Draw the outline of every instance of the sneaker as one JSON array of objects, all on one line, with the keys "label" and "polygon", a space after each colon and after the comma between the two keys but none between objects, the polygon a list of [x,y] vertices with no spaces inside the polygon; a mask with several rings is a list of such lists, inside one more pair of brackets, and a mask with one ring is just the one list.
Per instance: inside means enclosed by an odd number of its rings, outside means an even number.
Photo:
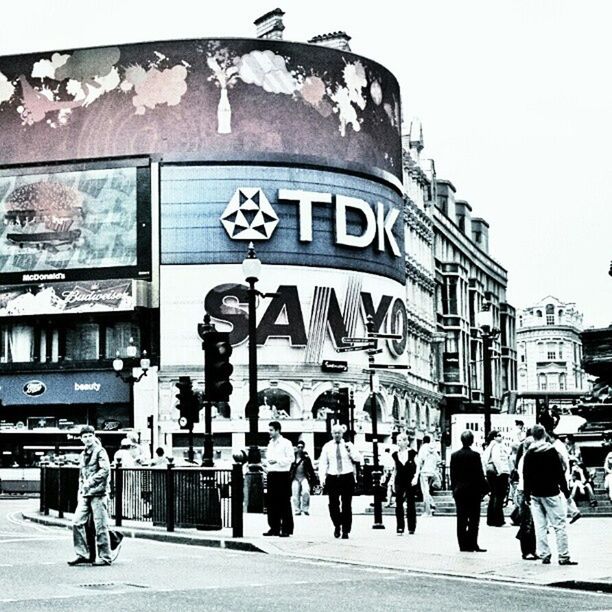
[{"label": "sneaker", "polygon": [[95,561],[94,561],[92,565],[97,567],[104,566],[110,566],[111,564],[111,562],[98,559]]},{"label": "sneaker", "polygon": [[347,533],[343,533],[342,535],[342,539],[349,539],[349,534]]},{"label": "sneaker", "polygon": [[551,562],[551,556],[549,555],[542,558],[542,564],[550,564]]},{"label": "sneaker", "polygon": [[569,522],[571,524],[575,522],[579,519],[580,519],[582,515],[581,514],[580,512],[577,512],[573,514]]},{"label": "sneaker", "polygon": [[115,548],[111,548],[111,562],[114,562],[117,558],[121,550],[122,546],[122,541],[119,541]]},{"label": "sneaker", "polygon": [[78,556],[78,557],[73,560],[66,562],[70,566],[75,566],[80,565],[91,564],[91,562],[88,558]]},{"label": "sneaker", "polygon": [[559,559],[559,562],[558,560],[559,565],[569,566],[573,566],[578,565],[578,562],[572,560],[568,558],[563,558],[565,559]]}]

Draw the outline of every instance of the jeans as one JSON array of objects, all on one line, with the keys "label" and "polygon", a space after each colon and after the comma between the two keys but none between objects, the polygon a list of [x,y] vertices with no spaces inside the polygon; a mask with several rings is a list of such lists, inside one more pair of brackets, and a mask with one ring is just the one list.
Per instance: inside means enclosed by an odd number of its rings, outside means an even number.
[{"label": "jeans", "polygon": [[310,486],[308,480],[305,478],[299,479],[295,478],[292,482],[292,494],[294,509],[296,513],[305,512],[309,512],[310,496]]},{"label": "jeans", "polygon": [[111,564],[109,532],[108,497],[106,496],[83,497],[79,495],[77,507],[75,511],[72,523],[74,548],[78,557],[90,558],[90,553],[87,540],[86,526],[90,515],[92,514],[96,533],[97,555],[100,560]]},{"label": "jeans", "polygon": [[566,505],[561,494],[549,497],[540,497],[532,496],[530,506],[536,533],[536,545],[537,555],[542,558],[551,556],[547,535],[547,526],[549,523],[555,532],[559,560],[569,559],[568,541],[566,527]]},{"label": "jeans", "polygon": [[434,475],[421,472],[419,477],[420,485],[422,493],[424,505],[424,515],[431,515],[432,513],[433,499],[430,492],[431,483],[434,481]]}]

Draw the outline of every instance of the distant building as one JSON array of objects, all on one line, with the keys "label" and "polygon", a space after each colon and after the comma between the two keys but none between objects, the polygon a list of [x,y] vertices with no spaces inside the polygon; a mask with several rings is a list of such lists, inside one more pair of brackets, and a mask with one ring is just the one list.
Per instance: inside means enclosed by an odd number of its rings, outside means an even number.
[{"label": "distant building", "polygon": [[583,325],[583,316],[576,307],[575,303],[565,303],[552,296],[547,296],[534,305],[519,311],[518,316],[517,342],[518,354],[518,391],[586,391],[588,387],[587,378],[581,365],[582,357],[582,343],[580,335]]}]

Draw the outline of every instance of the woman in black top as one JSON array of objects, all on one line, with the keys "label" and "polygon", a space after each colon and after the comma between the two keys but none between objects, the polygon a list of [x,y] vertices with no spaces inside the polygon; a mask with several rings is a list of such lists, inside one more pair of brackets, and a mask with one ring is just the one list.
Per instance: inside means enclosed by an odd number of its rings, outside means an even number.
[{"label": "woman in black top", "polygon": [[404,512],[406,513],[409,534],[414,534],[416,527],[415,486],[418,482],[418,467],[416,461],[417,451],[408,448],[409,439],[405,433],[400,433],[397,438],[397,442],[399,449],[393,453],[396,500],[396,509],[397,531],[399,535],[403,534],[405,525]]}]

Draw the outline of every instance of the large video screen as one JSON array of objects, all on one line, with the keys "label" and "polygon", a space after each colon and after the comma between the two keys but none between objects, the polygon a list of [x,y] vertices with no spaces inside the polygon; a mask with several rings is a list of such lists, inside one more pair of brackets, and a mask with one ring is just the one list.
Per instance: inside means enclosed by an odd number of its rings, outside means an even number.
[{"label": "large video screen", "polygon": [[84,168],[80,165],[77,170],[65,167],[59,169],[35,169],[5,170],[0,172],[0,284],[17,281],[28,282],[51,280],[72,280],[89,277],[100,278],[122,275],[131,276],[147,263],[139,252],[139,242],[146,238],[142,233],[139,221],[139,205],[148,209],[148,172],[146,168],[128,167],[96,167]]}]

